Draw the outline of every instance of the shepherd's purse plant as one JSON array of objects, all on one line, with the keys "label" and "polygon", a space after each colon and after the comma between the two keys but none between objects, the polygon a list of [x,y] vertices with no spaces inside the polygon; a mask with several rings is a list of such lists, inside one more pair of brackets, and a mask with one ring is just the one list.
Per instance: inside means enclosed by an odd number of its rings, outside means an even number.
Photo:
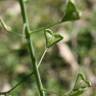
[{"label": "shepherd's purse plant", "polygon": [[[63,19],[62,17],[60,21],[59,21],[54,24],[48,26],[42,27],[44,28],[37,29],[34,31],[31,30],[29,24],[29,22],[26,9],[26,2],[29,0],[18,0],[19,6],[20,4],[22,18],[23,22],[23,27],[25,35],[26,41],[27,41],[27,45],[29,49],[30,56],[33,67],[32,72],[26,76],[28,78],[34,74],[36,81],[37,87],[39,92],[39,96],[46,96],[47,90],[48,89],[45,89],[41,80],[40,72],[39,71],[39,67],[48,49],[54,45],[55,44],[62,40],[63,38],[60,34],[53,32],[50,28],[57,25],[65,22],[69,22],[74,21],[80,19],[80,16],[77,8],[76,7],[76,6],[73,1],[74,0],[67,0],[66,3],[66,7],[65,9]],[[33,43],[32,38],[32,33],[35,32],[40,32],[41,30],[45,33],[44,34],[46,42],[46,47],[44,52],[40,60],[38,64],[35,56],[35,55]],[[85,88],[89,87],[91,86],[90,82],[86,80],[86,79],[81,72],[77,76],[74,86],[71,91],[70,90],[67,94],[65,93],[64,92],[64,96],[78,96],[82,94],[85,90]],[[18,87],[16,86],[20,86],[23,82],[27,81],[23,79],[14,86],[9,91],[5,92],[0,92],[0,95],[6,95],[4,96],[11,94],[12,91]],[[12,29],[6,25],[2,18],[0,16],[0,22],[3,28],[4,27],[8,32],[12,32]],[[82,80],[84,84],[82,85],[80,85],[80,83],[78,87],[79,78],[81,79],[79,80]]]}]

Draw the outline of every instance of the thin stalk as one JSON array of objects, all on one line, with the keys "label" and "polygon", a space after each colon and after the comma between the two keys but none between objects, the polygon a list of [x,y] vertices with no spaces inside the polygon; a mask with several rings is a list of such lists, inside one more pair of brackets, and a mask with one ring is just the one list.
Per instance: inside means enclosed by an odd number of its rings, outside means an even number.
[{"label": "thin stalk", "polygon": [[59,21],[55,23],[44,27],[40,28],[36,30],[31,31],[30,34],[34,33],[35,32],[41,32],[43,30],[53,27],[62,23],[63,22]]},{"label": "thin stalk", "polygon": [[[21,34],[12,31],[11,27],[7,26],[3,19],[0,17],[0,22],[3,27],[7,32],[10,32],[22,37],[24,37]],[[30,36],[32,33],[34,33],[34,32],[41,32],[42,30],[47,29],[53,27],[60,24],[63,22],[59,21],[55,23],[54,24],[48,25],[46,26],[41,28],[39,28],[30,32]],[[23,24],[26,25],[26,24]],[[24,26],[24,27],[26,27]],[[28,21],[27,22],[28,22]],[[29,23],[28,23],[29,24]]]},{"label": "thin stalk", "polygon": [[[10,94],[14,89],[21,85],[22,83],[24,83],[27,79],[29,79],[29,77],[31,77],[33,75],[33,71],[27,75],[26,77],[20,81],[15,85],[11,89],[5,92],[0,92],[0,95]],[[48,49],[47,47],[43,53],[43,55],[41,56],[40,60],[37,66],[39,69],[40,65]],[[25,78],[27,78],[25,79]],[[44,90],[45,91],[45,90]]]},{"label": "thin stalk", "polygon": [[25,32],[28,45],[31,58],[31,59],[33,66],[33,71],[36,78],[36,81],[39,92],[40,96],[45,96],[45,94],[43,90],[43,86],[41,80],[40,74],[38,69],[36,59],[34,55],[33,45],[32,42],[30,34],[30,30],[29,26],[28,17],[26,12],[25,3],[24,5],[24,0],[19,0],[20,5],[21,9],[22,19],[23,17],[23,23],[26,24]]},{"label": "thin stalk", "polygon": [[12,29],[10,27],[5,24],[4,20],[0,17],[0,22],[4,29],[8,31],[9,33]]},{"label": "thin stalk", "polygon": [[46,53],[48,49],[49,48],[46,48],[43,54],[40,59],[40,60],[38,64],[38,68],[39,67]]},{"label": "thin stalk", "polygon": [[9,90],[5,92],[0,92],[0,95],[6,95],[10,94],[13,90],[19,86],[24,82],[31,76],[33,75],[33,70],[32,72],[25,77],[25,78],[20,81],[14,86]]},{"label": "thin stalk", "polygon": [[17,35],[21,37],[23,37],[22,34],[15,32],[13,32],[12,28],[7,25],[6,24],[2,18],[3,17],[0,17],[0,21],[1,25],[6,31],[10,33],[10,32]]}]

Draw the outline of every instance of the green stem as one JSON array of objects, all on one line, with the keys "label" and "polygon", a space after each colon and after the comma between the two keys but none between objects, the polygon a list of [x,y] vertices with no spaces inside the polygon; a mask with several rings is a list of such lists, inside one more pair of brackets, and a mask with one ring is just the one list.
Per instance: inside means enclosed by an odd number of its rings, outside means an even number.
[{"label": "green stem", "polygon": [[[10,94],[14,89],[21,85],[21,84],[24,83],[27,79],[29,79],[29,77],[31,77],[33,75],[33,71],[27,75],[26,77],[17,83],[16,85],[12,87],[11,89],[5,92],[0,92],[0,95]],[[41,56],[41,58],[37,66],[39,68],[40,65],[48,49],[47,47],[43,53],[43,55]],[[25,78],[27,78],[25,79]],[[45,91],[45,90],[43,89]]]},{"label": "green stem", "polygon": [[[4,29],[6,30],[7,32],[10,32],[22,37],[24,37],[21,34],[18,33],[18,34],[15,32],[12,31],[12,29],[9,26],[7,26],[2,18],[0,17],[0,22]],[[62,23],[61,21],[59,21],[50,25],[47,25],[47,26],[41,28],[39,28],[30,32],[30,36],[32,33],[34,33],[34,32],[40,32],[43,30],[53,27]],[[24,19],[25,22],[25,17],[22,18]],[[29,22],[27,21],[27,22]],[[23,13],[22,13],[23,14]],[[29,23],[28,23],[29,24]],[[26,25],[26,24],[25,24]],[[25,27],[25,26],[24,27]]]},{"label": "green stem", "polygon": [[13,32],[13,30],[11,29],[12,28],[7,25],[6,24],[2,18],[3,17],[0,17],[0,21],[1,25],[6,31],[10,33],[10,32],[17,35],[21,37],[23,37],[22,34],[18,33],[20,32],[16,33],[18,32]]},{"label": "green stem", "polygon": [[35,32],[41,32],[43,30],[53,27],[62,23],[63,22],[59,21],[55,23],[41,28],[31,31],[30,35],[31,34]]},{"label": "green stem", "polygon": [[9,32],[11,31],[11,28],[5,24],[4,20],[0,17],[0,22],[4,29]]},{"label": "green stem", "polygon": [[28,19],[25,7],[24,0],[19,0],[20,5],[21,9],[22,19],[23,17],[23,23],[26,24],[25,32],[28,45],[30,53],[31,59],[33,66],[33,71],[35,75],[38,88],[40,95],[41,96],[45,96],[45,94],[43,90],[43,86],[41,80],[41,79],[37,65],[36,59],[34,55],[33,45],[32,42],[30,34],[30,30],[29,26]]},{"label": "green stem", "polygon": [[43,54],[40,59],[40,60],[38,64],[38,68],[39,67],[46,53],[48,49],[49,48],[46,48]]}]

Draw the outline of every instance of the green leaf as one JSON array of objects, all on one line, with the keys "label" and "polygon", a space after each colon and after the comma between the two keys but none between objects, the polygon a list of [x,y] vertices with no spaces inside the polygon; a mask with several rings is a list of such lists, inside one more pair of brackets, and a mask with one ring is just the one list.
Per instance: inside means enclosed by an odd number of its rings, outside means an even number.
[{"label": "green leaf", "polygon": [[52,46],[63,39],[63,38],[60,34],[52,33],[54,32],[49,29],[46,29],[44,33],[45,33],[46,43],[46,47],[48,48]]},{"label": "green leaf", "polygon": [[74,3],[70,0],[68,0],[66,7],[64,16],[62,20],[61,21],[61,22],[68,21],[72,21],[80,19],[79,12],[78,12],[76,7]]}]

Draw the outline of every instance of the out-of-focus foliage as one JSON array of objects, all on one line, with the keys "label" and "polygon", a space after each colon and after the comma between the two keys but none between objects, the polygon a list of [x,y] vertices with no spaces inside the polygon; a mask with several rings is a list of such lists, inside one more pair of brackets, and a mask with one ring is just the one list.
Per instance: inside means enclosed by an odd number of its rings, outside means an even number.
[{"label": "out-of-focus foliage", "polygon": [[[38,96],[38,93],[37,88],[35,84],[35,79],[32,75],[29,79],[25,78],[27,74],[31,72],[32,70],[32,66],[30,58],[29,53],[27,50],[26,41],[24,35],[22,24],[21,14],[20,13],[20,9],[17,0],[0,0],[0,14],[3,18],[6,23],[7,24],[12,27],[13,31],[14,32],[6,32],[6,30],[0,26],[0,91],[4,90],[13,86],[23,78],[28,79],[22,85],[18,87],[12,92],[12,96],[14,95],[23,96]],[[96,73],[96,21],[96,1],[94,0],[73,0],[76,1],[76,5],[81,12],[81,18],[79,21],[73,22],[67,22],[60,25],[56,26],[53,27],[54,32],[59,32],[64,36],[64,40],[63,43],[67,46],[74,56],[77,63],[77,66],[82,67],[81,68],[88,79],[89,80],[93,80],[93,76],[95,79]],[[64,93],[70,90],[74,82],[75,75],[73,70],[72,70],[71,66],[74,66],[74,63],[70,64],[67,61],[60,53],[60,49],[59,49],[58,45],[54,45],[54,47],[50,48],[47,53],[40,67],[40,69],[42,80],[44,84],[44,87],[49,90],[48,92],[48,96],[64,96]],[[27,0],[27,10],[31,29],[34,30],[37,28],[43,27],[51,24],[55,23],[63,18],[64,14],[65,4],[66,6],[66,0]],[[44,35],[42,31],[38,32],[36,32],[32,33],[32,38],[37,59],[39,61],[40,58],[45,48],[45,40]],[[94,96],[96,95],[95,88],[90,88],[89,91],[84,92],[83,96]]]}]

